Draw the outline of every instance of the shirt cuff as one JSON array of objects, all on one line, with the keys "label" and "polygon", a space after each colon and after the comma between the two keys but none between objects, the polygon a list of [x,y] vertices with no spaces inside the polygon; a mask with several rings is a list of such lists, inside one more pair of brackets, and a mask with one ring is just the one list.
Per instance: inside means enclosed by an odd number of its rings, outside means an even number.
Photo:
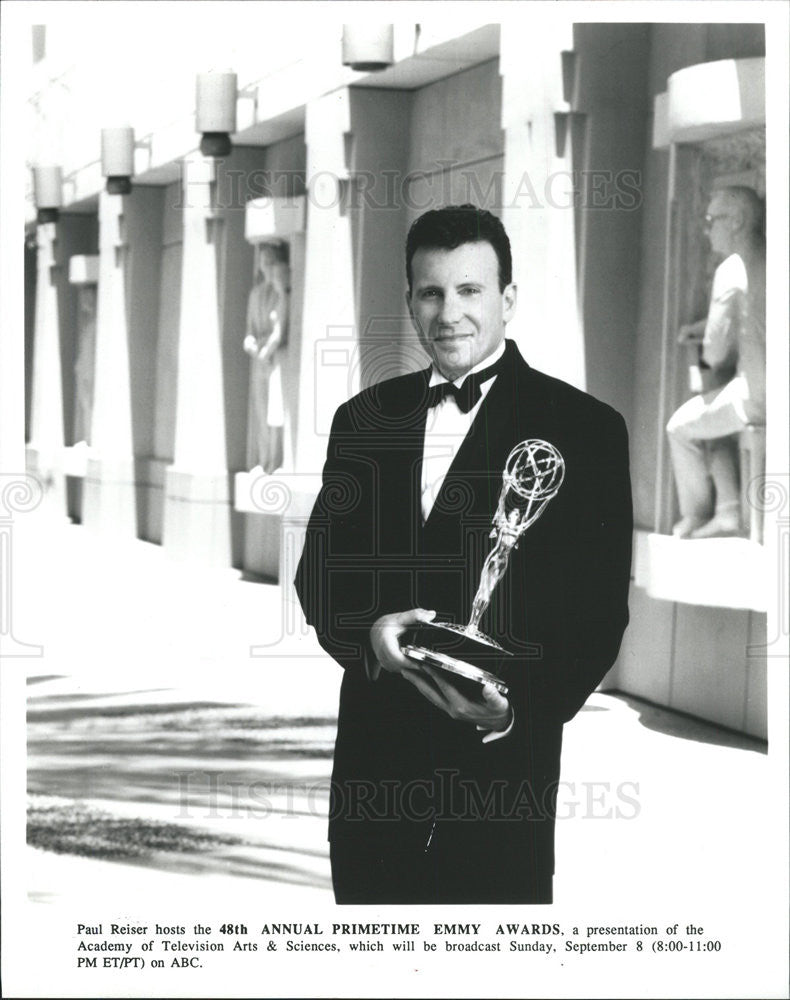
[{"label": "shirt cuff", "polygon": [[486,734],[482,739],[482,744],[493,742],[509,735],[513,728],[515,719],[515,714],[511,705],[510,712],[510,720],[508,725],[505,729],[500,731],[496,730],[488,730],[483,726],[476,726],[477,730]]}]

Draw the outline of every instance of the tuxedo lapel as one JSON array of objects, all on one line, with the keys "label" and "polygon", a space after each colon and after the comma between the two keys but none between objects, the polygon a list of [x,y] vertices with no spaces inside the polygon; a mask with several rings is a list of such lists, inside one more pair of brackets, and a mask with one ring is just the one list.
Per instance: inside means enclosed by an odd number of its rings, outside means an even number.
[{"label": "tuxedo lapel", "polygon": [[426,404],[429,368],[397,381],[397,391],[393,392],[393,384],[384,383],[371,389],[368,417],[373,434],[369,440],[372,445],[371,464],[376,469],[375,518],[377,523],[378,551],[382,555],[412,551],[416,543],[416,535],[421,529],[421,498],[420,483],[426,419]]}]

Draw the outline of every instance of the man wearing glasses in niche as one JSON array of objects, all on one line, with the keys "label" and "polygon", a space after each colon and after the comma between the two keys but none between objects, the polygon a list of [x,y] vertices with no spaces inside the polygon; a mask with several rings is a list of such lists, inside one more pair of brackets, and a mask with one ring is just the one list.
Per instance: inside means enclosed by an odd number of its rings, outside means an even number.
[{"label": "man wearing glasses in niche", "polygon": [[[517,306],[509,240],[500,221],[490,213],[465,204],[428,212],[413,223],[406,244],[407,304],[416,333],[432,362],[430,368],[373,385],[339,408],[333,420],[321,492],[312,511],[295,590],[323,648],[344,668],[330,801],[330,855],[337,903],[550,903],[552,899],[554,821],[563,724],[575,714],[615,660],[626,623],[632,523],[626,430],[622,418],[604,403],[530,368],[504,331]],[[528,438],[551,443],[565,459],[565,480],[543,516],[523,534],[494,593],[484,625],[511,653],[506,695],[490,684],[455,685],[452,675],[405,657],[400,645],[410,626],[434,619],[466,623],[490,543],[489,534],[508,454]]]},{"label": "man wearing glasses in niche", "polygon": [[762,203],[753,188],[731,185],[714,192],[704,220],[712,251],[725,258],[715,271],[708,317],[680,329],[679,343],[700,344],[702,362],[711,370],[718,385],[690,399],[674,413],[667,426],[681,518],[672,531],[679,538],[702,538],[737,534],[741,531],[739,478],[736,446],[732,437],[750,424],[765,424],[765,258]]}]

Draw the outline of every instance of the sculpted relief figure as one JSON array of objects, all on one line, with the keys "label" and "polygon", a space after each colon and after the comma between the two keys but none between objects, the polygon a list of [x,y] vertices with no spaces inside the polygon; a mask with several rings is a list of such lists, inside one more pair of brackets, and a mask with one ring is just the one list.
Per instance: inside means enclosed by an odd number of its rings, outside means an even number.
[{"label": "sculpted relief figure", "polygon": [[244,349],[251,357],[251,378],[250,385],[251,407],[249,460],[253,471],[273,472],[281,467],[283,462],[283,440],[284,410],[281,369],[281,353],[287,343],[289,314],[290,274],[288,245],[283,241],[273,241],[256,247],[256,268],[257,280],[250,293],[248,304]]},{"label": "sculpted relief figure", "polygon": [[700,538],[737,534],[741,531],[737,445],[734,436],[750,424],[763,425],[765,421],[765,258],[762,203],[752,188],[731,186],[714,191],[704,218],[712,250],[724,258],[715,273],[707,318],[681,328],[679,342],[700,344],[702,362],[715,372],[726,373],[724,383],[698,394],[681,406],[670,419],[667,430],[681,517],[672,532],[678,538]]}]

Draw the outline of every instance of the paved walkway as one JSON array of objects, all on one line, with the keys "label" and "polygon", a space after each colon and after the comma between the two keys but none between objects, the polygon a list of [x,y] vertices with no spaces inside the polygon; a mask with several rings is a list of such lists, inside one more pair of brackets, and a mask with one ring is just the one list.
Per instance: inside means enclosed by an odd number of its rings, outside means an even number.
[{"label": "paved walkway", "polygon": [[[264,887],[268,903],[330,899],[325,818],[340,671],[320,651],[312,637],[291,626],[279,587],[244,580],[234,571],[208,572],[172,565],[158,547],[139,542],[101,543],[76,526],[42,529],[30,520],[13,538],[13,632],[17,639],[43,646],[43,656],[11,661],[27,673],[30,802],[36,808],[38,844],[63,847],[59,830],[67,820],[79,850],[90,850],[93,836],[102,859],[28,848],[28,895],[41,903],[116,892],[200,898],[226,887],[240,900],[258,898]],[[597,693],[566,730],[557,840],[556,901],[624,903],[637,915],[639,905],[670,907],[679,894],[707,902],[740,891],[741,880],[770,885],[772,859],[757,848],[765,834],[763,809],[771,777],[764,745],[624,696]],[[119,830],[132,831],[141,853],[132,859],[115,857]],[[162,847],[175,826],[184,837]],[[250,657],[252,646],[267,655]]]}]

